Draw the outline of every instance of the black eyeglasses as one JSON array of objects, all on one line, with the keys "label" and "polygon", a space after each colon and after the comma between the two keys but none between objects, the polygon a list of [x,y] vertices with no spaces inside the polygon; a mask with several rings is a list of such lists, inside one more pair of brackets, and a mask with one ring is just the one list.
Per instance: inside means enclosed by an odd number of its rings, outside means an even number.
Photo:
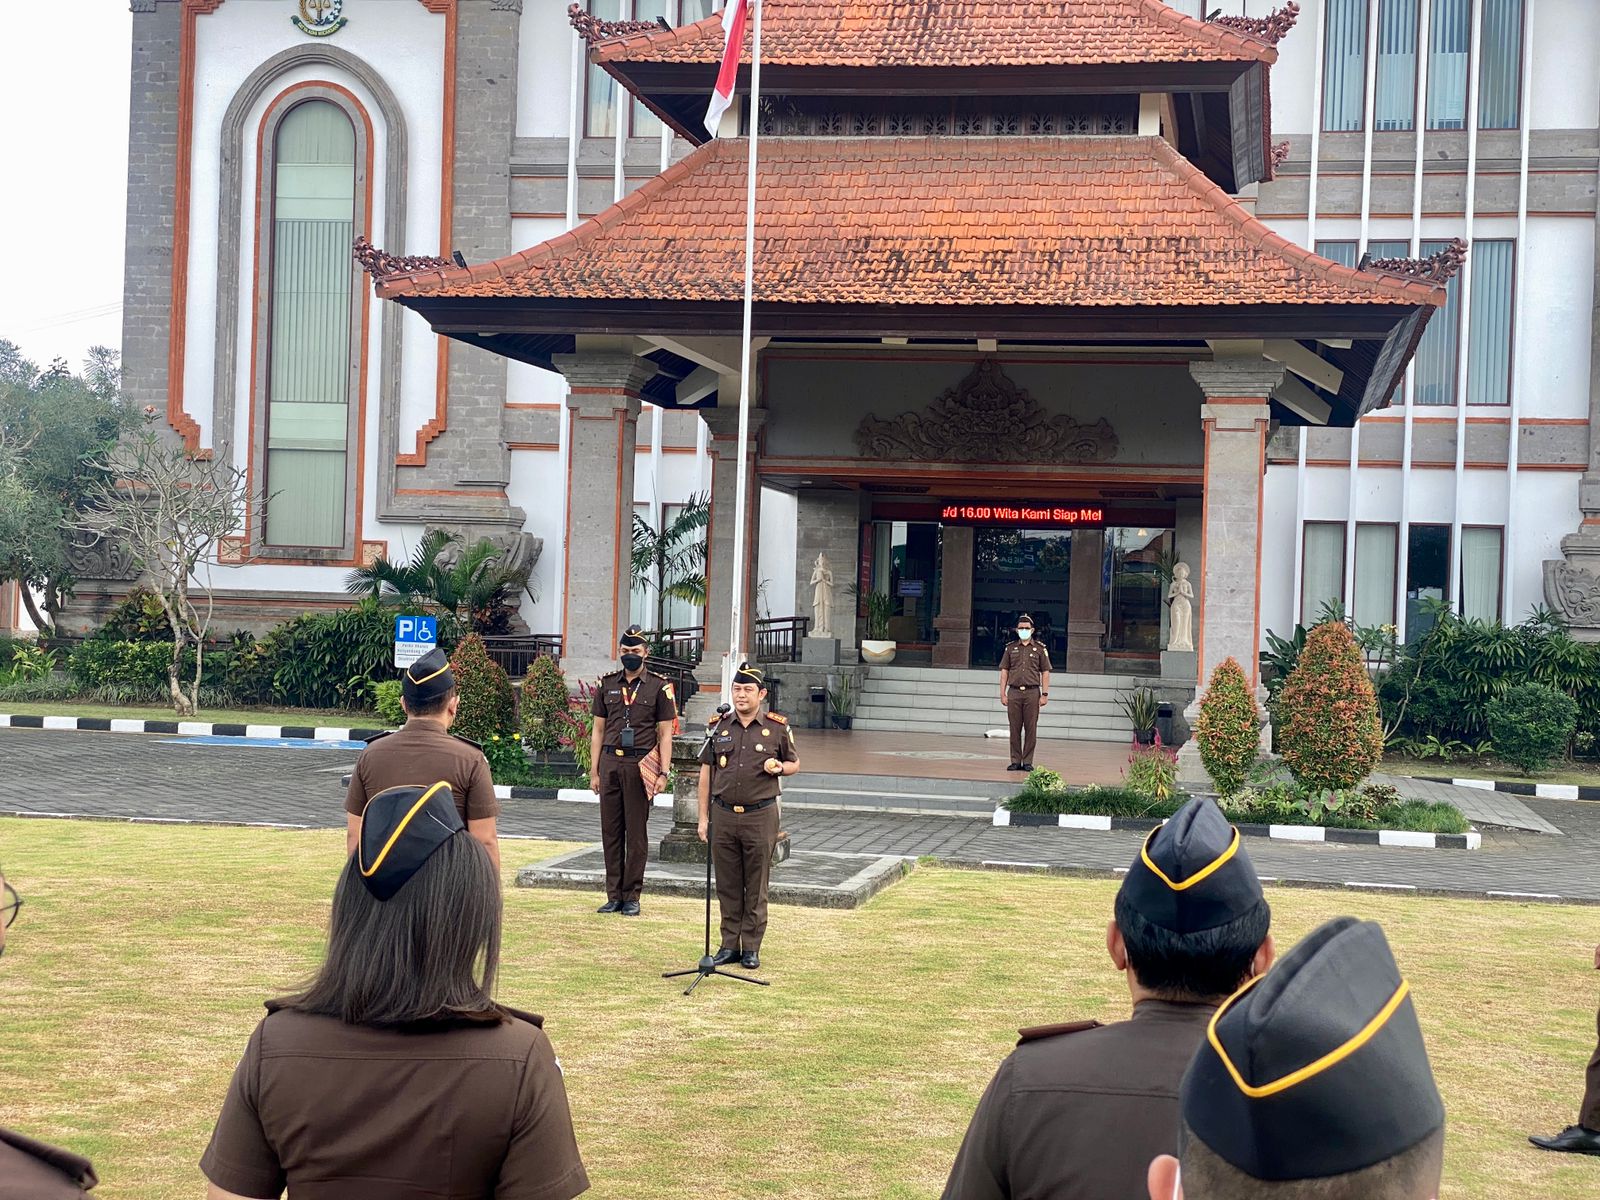
[{"label": "black eyeglasses", "polygon": [[23,903],[22,898],[10,884],[6,882],[3,886],[4,904],[0,904],[0,924],[7,929],[13,924]]}]

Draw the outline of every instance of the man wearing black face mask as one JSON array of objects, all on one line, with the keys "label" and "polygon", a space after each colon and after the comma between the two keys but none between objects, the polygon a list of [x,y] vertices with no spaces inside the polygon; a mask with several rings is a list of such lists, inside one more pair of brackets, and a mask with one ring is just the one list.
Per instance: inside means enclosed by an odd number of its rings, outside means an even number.
[{"label": "man wearing black face mask", "polygon": [[[607,901],[597,912],[639,916],[648,845],[647,824],[653,802],[641,771],[641,761],[659,746],[670,747],[677,712],[671,683],[643,667],[648,644],[637,626],[630,626],[618,641],[622,670],[602,677],[593,698],[594,729],[591,738],[591,785],[600,798],[602,843],[606,869]],[[664,784],[667,771],[652,772],[652,777]]]}]

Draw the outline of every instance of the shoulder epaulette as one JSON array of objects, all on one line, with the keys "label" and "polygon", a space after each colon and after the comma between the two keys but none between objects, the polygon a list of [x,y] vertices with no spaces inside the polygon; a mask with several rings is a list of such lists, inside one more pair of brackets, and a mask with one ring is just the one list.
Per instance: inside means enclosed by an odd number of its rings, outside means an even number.
[{"label": "shoulder epaulette", "polygon": [[1103,1024],[1097,1020],[1075,1022],[1026,1028],[1019,1031],[1018,1046],[1031,1042],[1084,1031],[1099,1027]]},{"label": "shoulder epaulette", "polygon": [[778,724],[783,725],[789,724],[788,718],[777,713],[769,711],[766,715],[766,719]]},{"label": "shoulder epaulette", "polygon": [[649,669],[647,668],[645,673],[650,676],[659,680],[665,683],[670,683],[670,679],[663,674]]},{"label": "shoulder epaulette", "polygon": [[452,733],[451,736],[457,740],[467,744],[480,751],[483,749],[482,744],[472,739],[459,734]]},{"label": "shoulder epaulette", "polygon": [[365,745],[371,745],[377,741],[389,736],[396,731],[390,730],[385,730],[372,735],[364,739]]},{"label": "shoulder epaulette", "polygon": [[609,679],[620,677],[625,674],[624,670],[620,669],[603,674],[600,678],[602,682]]}]

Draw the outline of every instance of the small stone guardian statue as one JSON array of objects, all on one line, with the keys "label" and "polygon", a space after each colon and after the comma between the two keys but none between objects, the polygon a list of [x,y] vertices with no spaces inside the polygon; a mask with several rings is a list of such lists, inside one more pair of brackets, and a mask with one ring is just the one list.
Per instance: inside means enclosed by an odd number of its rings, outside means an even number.
[{"label": "small stone guardian statue", "polygon": [[833,573],[825,553],[818,553],[810,580],[813,590],[813,626],[809,636],[828,638],[833,636],[831,632]]},{"label": "small stone guardian statue", "polygon": [[1179,561],[1173,568],[1172,581],[1168,589],[1167,597],[1170,607],[1168,651],[1194,651],[1192,603],[1195,592],[1189,580],[1191,567]]}]

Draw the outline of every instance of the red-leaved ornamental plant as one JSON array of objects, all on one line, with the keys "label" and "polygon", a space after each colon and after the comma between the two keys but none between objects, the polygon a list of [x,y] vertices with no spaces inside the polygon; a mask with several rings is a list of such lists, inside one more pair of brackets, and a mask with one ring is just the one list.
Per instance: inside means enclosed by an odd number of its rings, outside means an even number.
[{"label": "red-leaved ornamental plant", "polygon": [[1372,683],[1353,635],[1343,623],[1329,622],[1310,630],[1297,664],[1280,691],[1276,707],[1276,746],[1298,782],[1311,789],[1348,789],[1360,783],[1381,760],[1384,743],[1377,702]]},{"label": "red-leaved ornamental plant", "polygon": [[1194,731],[1202,763],[1222,796],[1229,797],[1239,791],[1258,754],[1260,739],[1260,719],[1248,681],[1236,659],[1229,657],[1215,668],[1201,702]]},{"label": "red-leaved ornamental plant", "polygon": [[482,743],[494,735],[513,730],[515,705],[513,688],[504,669],[490,658],[482,638],[475,633],[462,640],[451,658],[451,667],[459,692],[460,704],[453,732]]}]

